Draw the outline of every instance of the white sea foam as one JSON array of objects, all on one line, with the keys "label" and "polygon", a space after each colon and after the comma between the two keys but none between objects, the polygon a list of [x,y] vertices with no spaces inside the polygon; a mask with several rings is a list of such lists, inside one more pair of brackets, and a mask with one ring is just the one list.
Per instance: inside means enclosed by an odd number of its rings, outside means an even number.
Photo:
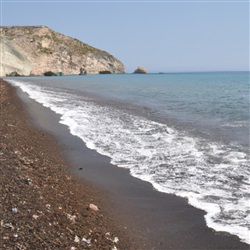
[{"label": "white sea foam", "polygon": [[250,226],[249,189],[250,163],[246,153],[237,151],[235,148],[210,142],[206,139],[194,138],[185,133],[177,130],[166,125],[143,118],[110,106],[102,106],[92,102],[86,101],[78,96],[64,92],[55,92],[47,88],[17,81],[9,80],[13,85],[18,86],[33,99],[61,115],[61,123],[68,126],[72,134],[81,138],[89,148],[94,149],[100,153],[111,158],[111,163],[130,170],[131,175],[151,183],[158,191],[169,193],[188,198],[190,204],[207,212],[205,218],[208,226],[218,231],[225,231],[239,236],[242,241],[250,244]]},{"label": "white sea foam", "polygon": [[240,127],[249,127],[250,123],[249,121],[235,121],[233,122],[228,122],[224,124],[220,125],[223,127],[237,127],[235,128]]}]

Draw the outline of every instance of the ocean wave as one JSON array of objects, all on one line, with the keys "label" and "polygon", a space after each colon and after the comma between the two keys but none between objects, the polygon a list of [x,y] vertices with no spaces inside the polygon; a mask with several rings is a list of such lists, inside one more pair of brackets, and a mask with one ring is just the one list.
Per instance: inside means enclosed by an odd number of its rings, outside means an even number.
[{"label": "ocean wave", "polygon": [[228,122],[221,125],[223,127],[233,127],[237,128],[238,127],[245,127],[249,128],[250,122],[248,121],[231,121],[233,122]]}]

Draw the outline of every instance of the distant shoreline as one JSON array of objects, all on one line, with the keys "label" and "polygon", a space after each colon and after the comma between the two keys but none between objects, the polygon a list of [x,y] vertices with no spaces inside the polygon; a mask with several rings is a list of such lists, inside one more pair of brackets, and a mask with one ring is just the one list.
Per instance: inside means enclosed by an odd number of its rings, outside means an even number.
[{"label": "distant shoreline", "polygon": [[[231,70],[233,71],[181,71],[173,72],[175,71],[165,72],[149,72],[144,74],[140,74],[131,72],[125,73],[114,73],[108,74],[109,75],[147,75],[168,74],[168,75],[175,74],[205,74],[212,73],[210,74],[217,73],[249,73],[250,75],[250,71],[240,71],[234,70],[236,71]],[[62,75],[49,76],[39,75],[29,75],[11,76],[0,76],[0,78],[19,77],[54,77],[73,76],[78,76],[83,77],[87,75],[71,74],[64,74]],[[103,75],[107,76],[107,75],[107,74],[86,74],[89,75],[93,76],[98,75]]]}]

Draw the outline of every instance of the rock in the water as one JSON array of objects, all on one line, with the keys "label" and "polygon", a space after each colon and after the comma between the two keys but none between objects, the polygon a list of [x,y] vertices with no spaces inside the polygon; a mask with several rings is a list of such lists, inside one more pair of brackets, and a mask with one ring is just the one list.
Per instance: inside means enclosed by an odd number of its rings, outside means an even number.
[{"label": "rock in the water", "polygon": [[99,74],[111,74],[111,71],[105,70],[107,71],[99,71]]},{"label": "rock in the water", "polygon": [[15,71],[16,72],[12,72],[8,74],[5,75],[8,76],[12,76],[10,77],[19,76],[21,75],[19,74]]},{"label": "rock in the water", "polygon": [[141,74],[146,74],[148,72],[147,69],[144,68],[140,66],[134,71],[134,73]]},{"label": "rock in the water", "polygon": [[56,74],[55,73],[51,71],[48,71],[44,73],[44,76],[56,76]]},{"label": "rock in the water", "polygon": [[84,68],[80,68],[80,72],[79,75],[86,75],[87,74],[87,70]]}]

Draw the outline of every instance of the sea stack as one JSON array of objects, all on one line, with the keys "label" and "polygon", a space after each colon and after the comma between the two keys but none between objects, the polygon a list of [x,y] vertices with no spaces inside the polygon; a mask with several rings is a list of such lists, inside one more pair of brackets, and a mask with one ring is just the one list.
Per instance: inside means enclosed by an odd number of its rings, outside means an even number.
[{"label": "sea stack", "polygon": [[143,68],[142,66],[138,66],[138,68],[133,72],[136,74],[146,74],[148,72],[147,69]]}]

